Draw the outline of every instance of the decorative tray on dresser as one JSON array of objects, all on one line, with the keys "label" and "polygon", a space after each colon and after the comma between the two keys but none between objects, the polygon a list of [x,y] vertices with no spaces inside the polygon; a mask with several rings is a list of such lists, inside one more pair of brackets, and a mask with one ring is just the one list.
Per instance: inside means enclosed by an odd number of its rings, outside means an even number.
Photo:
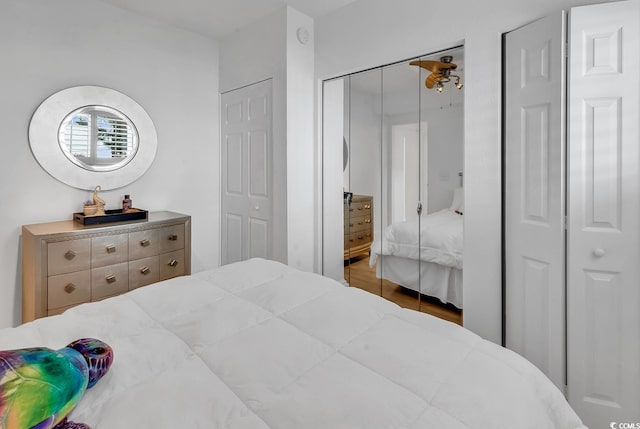
[{"label": "decorative tray on dresser", "polygon": [[58,314],[71,307],[87,302],[95,301],[127,292],[136,288],[174,277],[191,273],[191,216],[164,211],[149,213],[148,220],[102,225],[85,226],[73,220],[27,225],[22,226],[22,320],[25,322],[50,315]]}]

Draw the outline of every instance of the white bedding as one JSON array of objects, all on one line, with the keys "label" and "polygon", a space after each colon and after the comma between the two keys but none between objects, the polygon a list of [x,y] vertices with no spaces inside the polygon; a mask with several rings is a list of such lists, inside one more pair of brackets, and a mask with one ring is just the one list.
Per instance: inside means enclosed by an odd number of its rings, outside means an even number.
[{"label": "white bedding", "polygon": [[[374,266],[378,255],[390,255],[429,262],[453,268],[462,269],[463,265],[463,220],[461,215],[450,209],[445,209],[428,215],[421,218],[419,227],[417,220],[411,221],[395,222],[385,228],[381,237],[377,237],[371,246],[370,268]],[[418,231],[420,231],[420,237],[418,238]],[[417,245],[420,238],[420,246]]]},{"label": "white bedding", "polygon": [[345,287],[323,276],[297,271],[279,263],[256,259],[185,277],[165,281],[107,300],[75,307],[60,316],[37,320],[19,327],[0,330],[0,349],[34,346],[61,347],[77,338],[92,336],[111,344],[116,357],[109,373],[85,394],[71,419],[89,424],[95,429],[136,428],[290,428],[294,429],[417,428],[541,429],[584,428],[557,388],[535,367],[515,353],[483,340],[464,328],[421,313],[405,309],[359,289]]},{"label": "white bedding", "polygon": [[376,276],[387,280],[430,297],[438,298],[443,303],[450,303],[459,309],[463,309],[463,270],[440,265],[430,262],[420,261],[388,255],[381,255],[376,264]]}]

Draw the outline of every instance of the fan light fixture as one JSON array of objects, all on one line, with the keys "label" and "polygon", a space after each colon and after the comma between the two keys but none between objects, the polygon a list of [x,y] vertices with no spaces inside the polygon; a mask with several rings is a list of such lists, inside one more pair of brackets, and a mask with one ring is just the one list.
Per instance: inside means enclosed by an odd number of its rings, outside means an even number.
[{"label": "fan light fixture", "polygon": [[435,88],[438,93],[442,93],[444,89],[444,83],[450,82],[452,78],[455,78],[455,87],[459,90],[461,90],[463,86],[460,76],[452,73],[458,66],[452,62],[453,56],[442,56],[439,61],[421,60],[412,61],[410,65],[419,66],[431,72],[431,74],[425,79],[425,84],[428,89]]}]

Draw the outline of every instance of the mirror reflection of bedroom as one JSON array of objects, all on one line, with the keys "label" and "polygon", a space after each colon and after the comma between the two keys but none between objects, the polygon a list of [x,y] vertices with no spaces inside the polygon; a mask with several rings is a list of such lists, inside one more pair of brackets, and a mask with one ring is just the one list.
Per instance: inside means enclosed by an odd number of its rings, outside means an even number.
[{"label": "mirror reflection of bedroom", "polygon": [[[452,49],[345,76],[324,82],[324,146],[324,257],[325,274],[343,280],[348,285],[379,295],[402,306],[425,312],[462,325],[463,199],[463,102],[464,98],[463,47]],[[336,191],[339,185],[342,189],[342,202],[328,192]],[[336,228],[342,238],[341,255],[338,249]],[[341,225],[334,217],[342,215]],[[336,164],[334,156],[342,161]]]}]

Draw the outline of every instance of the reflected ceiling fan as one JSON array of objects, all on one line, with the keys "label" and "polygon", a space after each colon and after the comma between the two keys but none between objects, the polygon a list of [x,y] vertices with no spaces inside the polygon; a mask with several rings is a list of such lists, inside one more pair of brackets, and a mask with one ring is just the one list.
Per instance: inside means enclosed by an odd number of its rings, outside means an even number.
[{"label": "reflected ceiling fan", "polygon": [[439,61],[427,60],[417,60],[410,62],[410,65],[418,66],[432,72],[426,79],[425,82],[426,87],[430,89],[435,87],[437,92],[440,93],[444,90],[444,83],[450,82],[452,78],[456,78],[455,85],[457,89],[462,89],[463,85],[460,81],[460,76],[451,73],[458,67],[455,63],[452,63],[453,57],[451,56],[442,56]]}]

